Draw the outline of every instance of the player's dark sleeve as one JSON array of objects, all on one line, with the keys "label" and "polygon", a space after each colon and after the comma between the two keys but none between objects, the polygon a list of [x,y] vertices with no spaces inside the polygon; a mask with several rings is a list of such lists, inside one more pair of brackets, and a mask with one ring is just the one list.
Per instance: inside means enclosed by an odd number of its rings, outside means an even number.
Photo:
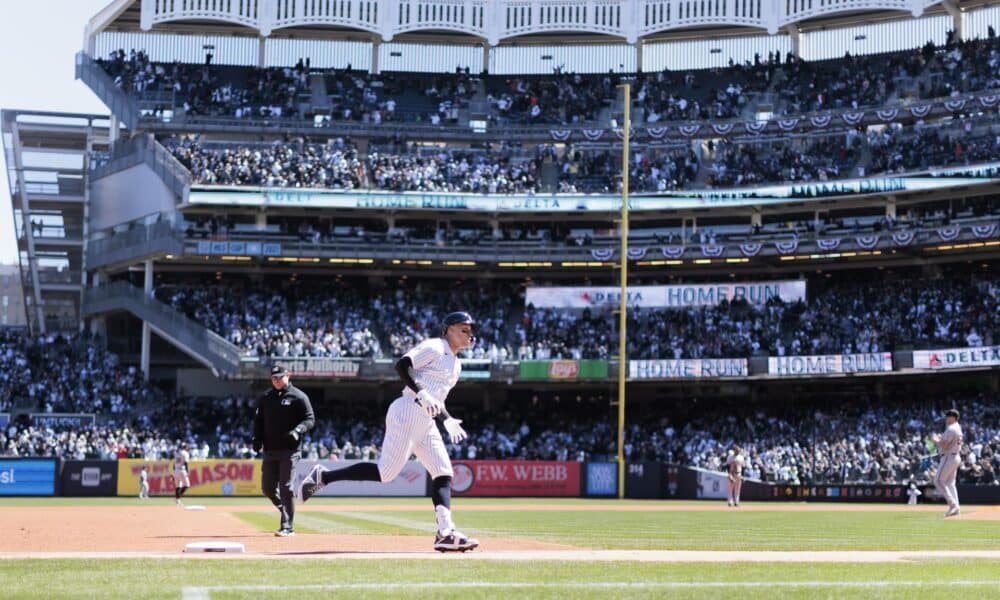
[{"label": "player's dark sleeve", "polygon": [[417,383],[413,375],[413,363],[411,358],[407,356],[403,356],[395,365],[395,370],[404,384],[416,393],[420,392],[422,388]]},{"label": "player's dark sleeve", "polygon": [[[413,364],[411,358],[407,356],[403,356],[395,365],[395,369],[403,383],[413,391],[419,393],[422,389],[413,377]],[[446,408],[442,407],[441,411],[435,419],[442,424],[444,420],[451,417]]]},{"label": "player's dark sleeve", "polygon": [[307,431],[313,428],[315,421],[314,413],[309,397],[304,393],[299,390],[298,399],[302,407],[302,412],[303,416],[301,421],[293,430],[298,433],[300,438]]}]

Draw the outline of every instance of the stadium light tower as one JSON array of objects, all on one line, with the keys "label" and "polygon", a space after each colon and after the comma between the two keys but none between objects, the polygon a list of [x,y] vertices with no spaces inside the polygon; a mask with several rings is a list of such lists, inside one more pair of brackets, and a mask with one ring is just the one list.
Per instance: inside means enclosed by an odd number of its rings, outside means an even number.
[{"label": "stadium light tower", "polygon": [[620,291],[619,314],[619,357],[618,380],[618,445],[617,449],[618,499],[624,499],[625,466],[624,457],[625,405],[626,373],[628,363],[626,339],[627,271],[628,228],[629,154],[630,132],[630,83],[617,86],[623,89],[624,111],[623,120],[622,195],[620,237]]}]

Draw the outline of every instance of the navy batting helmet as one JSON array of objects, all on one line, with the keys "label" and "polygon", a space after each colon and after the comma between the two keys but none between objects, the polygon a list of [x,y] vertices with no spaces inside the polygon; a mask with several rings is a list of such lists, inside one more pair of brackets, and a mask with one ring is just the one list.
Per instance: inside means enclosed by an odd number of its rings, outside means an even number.
[{"label": "navy batting helmet", "polygon": [[473,317],[469,313],[462,311],[449,313],[445,318],[443,324],[443,333],[447,332],[448,327],[458,324],[468,324],[474,326],[476,323]]}]

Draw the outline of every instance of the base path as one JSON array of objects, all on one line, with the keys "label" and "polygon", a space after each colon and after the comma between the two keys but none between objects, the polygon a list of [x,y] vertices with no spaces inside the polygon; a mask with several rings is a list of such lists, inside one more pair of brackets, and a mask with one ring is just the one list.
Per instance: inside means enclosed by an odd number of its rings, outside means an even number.
[{"label": "base path", "polygon": [[[288,553],[306,557],[330,553],[357,552],[361,553],[384,552],[388,547],[403,553],[432,551],[434,523],[428,520],[428,536],[304,534],[289,538],[277,538],[270,532],[262,532],[231,514],[245,511],[245,506],[207,506],[205,511],[188,511],[172,506],[144,506],[18,507],[0,508],[0,555],[35,553],[148,553],[181,552],[187,543],[197,541],[225,540],[243,543],[248,554]],[[570,549],[571,546],[519,539],[481,538],[481,549],[493,551]],[[275,517],[275,528],[278,524],[277,512],[270,508]]]}]

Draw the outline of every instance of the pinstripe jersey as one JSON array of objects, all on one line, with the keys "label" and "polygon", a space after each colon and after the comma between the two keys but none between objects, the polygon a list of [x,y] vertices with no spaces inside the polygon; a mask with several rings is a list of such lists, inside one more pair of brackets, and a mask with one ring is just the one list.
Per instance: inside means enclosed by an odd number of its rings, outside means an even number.
[{"label": "pinstripe jersey", "polygon": [[[444,339],[439,337],[425,340],[406,353],[403,357],[409,357],[413,363],[414,379],[416,383],[440,401],[444,402],[448,394],[458,381],[461,370],[461,364],[458,358]],[[416,397],[416,393],[407,386],[402,392],[402,396],[411,400]]]}]

